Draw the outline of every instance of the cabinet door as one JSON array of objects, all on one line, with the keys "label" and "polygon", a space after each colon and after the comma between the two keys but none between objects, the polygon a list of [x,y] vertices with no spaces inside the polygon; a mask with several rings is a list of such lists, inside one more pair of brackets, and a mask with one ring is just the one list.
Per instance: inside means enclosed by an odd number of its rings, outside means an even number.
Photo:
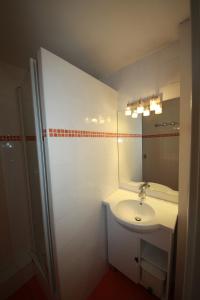
[{"label": "cabinet door", "polygon": [[109,263],[115,267],[130,279],[136,283],[140,282],[139,281],[139,265],[136,261],[138,257],[139,251],[139,241],[137,233],[132,232],[125,228],[116,221],[112,215],[109,208],[107,210],[107,219],[108,241],[108,257]]}]

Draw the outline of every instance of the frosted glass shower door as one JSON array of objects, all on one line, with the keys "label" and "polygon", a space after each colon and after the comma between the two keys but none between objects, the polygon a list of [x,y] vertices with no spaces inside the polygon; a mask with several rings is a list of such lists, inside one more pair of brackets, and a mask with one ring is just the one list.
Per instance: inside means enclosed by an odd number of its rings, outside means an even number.
[{"label": "frosted glass shower door", "polygon": [[32,253],[35,263],[40,270],[44,277],[48,279],[53,291],[55,291],[54,268],[53,258],[52,241],[50,220],[49,207],[49,203],[47,187],[45,158],[44,147],[44,139],[40,109],[40,101],[38,87],[38,82],[36,62],[31,59],[30,64],[30,73],[27,75],[21,88],[20,106],[22,121],[21,120],[24,139],[24,148],[27,171],[29,190],[32,227],[33,242]]}]

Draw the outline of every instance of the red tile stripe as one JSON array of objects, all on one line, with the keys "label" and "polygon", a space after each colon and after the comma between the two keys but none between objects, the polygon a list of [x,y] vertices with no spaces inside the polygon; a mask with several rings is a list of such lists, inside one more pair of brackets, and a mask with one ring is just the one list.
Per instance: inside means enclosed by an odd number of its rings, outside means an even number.
[{"label": "red tile stripe", "polygon": [[142,135],[143,138],[152,138],[167,137],[172,137],[179,136],[179,132],[174,132],[176,133],[167,133],[153,134]]},{"label": "red tile stripe", "polygon": [[[17,135],[0,135],[0,141],[21,141],[23,140],[23,136]],[[35,141],[36,139],[36,137],[34,136],[25,136],[25,140],[28,141]]]},{"label": "red tile stripe", "polygon": [[160,134],[144,135],[140,134],[120,133],[106,132],[78,130],[58,129],[52,129],[52,128],[48,130],[49,136],[50,137],[93,137],[91,138],[98,137],[114,137],[119,138],[117,137],[126,138],[142,138],[142,137],[146,138],[159,137],[164,137],[179,136],[179,133],[174,133]]},{"label": "red tile stripe", "polygon": [[[149,138],[168,137],[179,136],[179,133],[175,133],[151,134],[146,135],[138,134],[120,133],[108,132],[90,131],[76,130],[56,129],[48,129],[49,137],[65,137],[69,138],[76,137],[88,137],[97,138],[95,137],[102,138],[102,137],[109,138]],[[0,141],[21,141],[23,140],[23,136],[17,135],[0,135]],[[24,137],[26,141],[35,141],[37,137],[29,135],[28,135]],[[47,135],[47,134],[46,130],[43,130],[43,137],[44,139]]]},{"label": "red tile stripe", "polygon": [[117,137],[141,137],[141,135],[139,134],[125,134],[127,133],[118,134],[114,132],[105,132],[95,131],[77,130],[59,129],[49,129],[49,136],[52,137]]},{"label": "red tile stripe", "polygon": [[143,134],[133,134],[123,133],[119,133],[115,135],[117,135],[117,137],[128,138],[135,138],[140,137],[141,139],[142,135]]},{"label": "red tile stripe", "polygon": [[[36,140],[36,136],[34,135],[27,135],[24,137],[20,135],[13,135],[10,134],[6,135],[0,135],[0,141],[22,141],[24,139],[27,141],[34,141]],[[43,129],[42,136],[44,140],[44,137],[46,137],[46,129]]]},{"label": "red tile stripe", "polygon": [[36,136],[26,136],[25,139],[27,141],[35,141],[36,140]]},{"label": "red tile stripe", "polygon": [[17,135],[0,135],[0,141],[22,141],[23,138],[21,137],[23,136]]}]

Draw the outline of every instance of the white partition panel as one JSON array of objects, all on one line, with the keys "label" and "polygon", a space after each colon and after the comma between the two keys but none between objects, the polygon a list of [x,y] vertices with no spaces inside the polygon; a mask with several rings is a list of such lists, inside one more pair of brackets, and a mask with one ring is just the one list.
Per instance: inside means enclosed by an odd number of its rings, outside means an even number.
[{"label": "white partition panel", "polygon": [[117,92],[99,81],[48,51],[41,49],[39,53],[39,67],[43,117],[43,125],[46,130],[46,151],[49,183],[53,217],[56,260],[61,299],[76,300],[86,299],[104,274],[107,266],[106,249],[106,234],[104,214],[101,201],[117,187],[118,183],[117,148]]}]

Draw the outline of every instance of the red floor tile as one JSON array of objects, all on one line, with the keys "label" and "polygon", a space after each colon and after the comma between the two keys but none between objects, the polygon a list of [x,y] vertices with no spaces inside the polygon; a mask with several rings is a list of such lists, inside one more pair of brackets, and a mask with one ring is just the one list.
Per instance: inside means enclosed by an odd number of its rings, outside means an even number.
[{"label": "red floor tile", "polygon": [[[151,295],[141,286],[135,284],[128,279],[119,272],[114,270],[108,270],[110,271],[106,274],[88,300],[157,300],[157,298]],[[28,282],[13,295],[6,300],[47,300],[47,299],[36,278],[34,277]]]},{"label": "red floor tile", "polygon": [[23,286],[23,288],[21,288],[13,295],[8,298],[10,300],[22,300],[26,299],[29,300],[29,298],[30,300],[29,295],[28,296],[26,290]]},{"label": "red floor tile", "polygon": [[135,284],[119,272],[114,270],[109,270],[109,271],[104,277],[90,297],[89,296],[88,300],[157,300],[157,298],[149,294],[142,286]]},{"label": "red floor tile", "polygon": [[46,296],[45,295],[36,278],[37,277],[34,277],[29,281],[21,288],[14,294],[7,299],[8,300],[47,300]]}]

